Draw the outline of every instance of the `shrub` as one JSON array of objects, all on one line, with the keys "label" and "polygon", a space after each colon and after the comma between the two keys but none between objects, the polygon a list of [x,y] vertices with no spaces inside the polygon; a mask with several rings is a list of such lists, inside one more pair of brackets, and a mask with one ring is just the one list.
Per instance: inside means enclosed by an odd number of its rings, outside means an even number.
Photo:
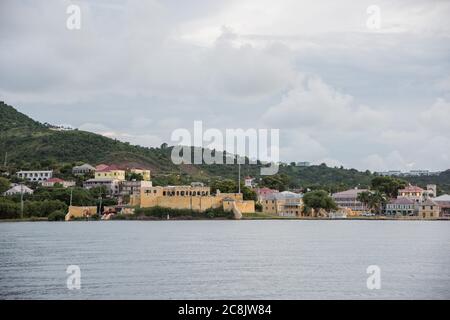
[{"label": "shrub", "polygon": [[65,219],[66,214],[64,212],[57,210],[48,215],[48,220],[51,221],[64,221]]}]

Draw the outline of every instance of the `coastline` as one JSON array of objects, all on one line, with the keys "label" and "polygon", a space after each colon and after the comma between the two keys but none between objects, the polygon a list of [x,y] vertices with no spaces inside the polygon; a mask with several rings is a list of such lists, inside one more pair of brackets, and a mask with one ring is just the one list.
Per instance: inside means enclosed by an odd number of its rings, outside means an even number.
[{"label": "coastline", "polygon": [[[312,217],[294,217],[272,216],[266,216],[262,215],[254,216],[244,216],[240,220],[248,221],[255,220],[285,220],[308,221],[450,221],[450,218],[444,218],[444,217],[429,219],[431,218],[405,217],[398,218],[392,217],[360,217],[338,218]],[[153,217],[131,217],[124,219],[113,219],[109,220],[93,219],[80,219],[68,221],[50,221],[46,218],[40,217],[29,217],[31,218],[15,219],[0,219],[0,223],[15,222],[92,222],[96,221],[100,222],[117,221],[228,221],[226,220],[235,221],[237,220],[220,217],[213,218],[189,217],[175,217],[168,219]]]}]

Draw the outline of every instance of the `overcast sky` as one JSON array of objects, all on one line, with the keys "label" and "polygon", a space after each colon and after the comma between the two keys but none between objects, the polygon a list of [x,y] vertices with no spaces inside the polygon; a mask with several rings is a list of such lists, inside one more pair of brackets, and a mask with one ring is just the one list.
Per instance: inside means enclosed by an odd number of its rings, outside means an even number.
[{"label": "overcast sky", "polygon": [[[72,126],[145,146],[158,146],[163,142],[169,142],[172,131],[178,128],[193,129],[193,120],[202,120],[205,128],[280,128],[281,160],[322,162],[365,170],[410,169],[444,170],[450,167],[450,1],[373,1],[230,0],[226,1],[195,0],[185,1],[40,1],[0,0],[0,99],[39,121]],[[66,9],[72,3],[81,7],[81,30],[68,30]],[[369,5],[377,5],[380,10],[380,29],[368,29],[366,22],[370,15],[366,11]]]}]

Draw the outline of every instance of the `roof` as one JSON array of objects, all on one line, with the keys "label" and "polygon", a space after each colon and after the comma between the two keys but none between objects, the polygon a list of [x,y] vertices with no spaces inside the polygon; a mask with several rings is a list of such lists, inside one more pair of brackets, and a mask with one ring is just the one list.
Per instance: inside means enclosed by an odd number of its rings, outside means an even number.
[{"label": "roof", "polygon": [[97,167],[96,170],[98,172],[108,172],[114,170],[123,170],[123,169],[115,165],[111,165],[109,166],[103,167],[99,169]]},{"label": "roof", "polygon": [[96,166],[95,169],[98,170],[102,170],[108,167],[108,165],[104,164],[100,164]]},{"label": "roof", "polygon": [[5,193],[22,193],[20,192],[29,193],[33,193],[33,190],[30,188],[24,185],[16,185],[6,191]]},{"label": "roof", "polygon": [[425,190],[417,186],[408,185],[410,186],[405,187],[404,189],[400,189],[399,192],[422,192]]},{"label": "roof", "polygon": [[43,182],[61,183],[62,183],[65,181],[59,178],[51,178],[49,179]]},{"label": "roof", "polygon": [[92,165],[85,163],[87,164],[83,164],[78,166],[74,166],[73,169],[89,169],[93,170],[95,169]]},{"label": "roof", "polygon": [[416,203],[412,200],[404,197],[399,197],[396,199],[391,200],[388,204],[400,204],[409,205],[414,204]]},{"label": "roof", "polygon": [[299,194],[288,191],[282,191],[284,192],[276,193],[272,193],[265,196],[264,197],[263,199],[266,200],[279,200],[290,199],[303,198],[303,194]]},{"label": "roof", "polygon": [[261,193],[278,193],[279,191],[274,189],[266,188],[268,187],[264,187],[262,188],[258,188],[257,187],[256,192],[260,194]]},{"label": "roof", "polygon": [[442,195],[438,197],[433,198],[432,200],[436,202],[450,202],[450,195],[446,194],[445,194],[443,195]]},{"label": "roof", "polygon": [[420,204],[422,205],[437,206],[437,205],[434,201],[430,199],[427,199]]},{"label": "roof", "polygon": [[344,191],[335,193],[331,196],[335,198],[346,197],[357,197],[358,194],[363,192],[367,192],[370,190],[366,189],[351,189]]}]

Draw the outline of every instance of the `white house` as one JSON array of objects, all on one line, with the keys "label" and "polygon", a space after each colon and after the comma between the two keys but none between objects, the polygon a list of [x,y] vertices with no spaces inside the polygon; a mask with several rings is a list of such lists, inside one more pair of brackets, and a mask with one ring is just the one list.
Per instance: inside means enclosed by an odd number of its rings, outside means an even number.
[{"label": "white house", "polygon": [[37,170],[36,171],[32,170],[33,171],[18,171],[16,174],[18,178],[25,179],[31,181],[43,181],[52,178],[53,172],[52,170],[41,171]]},{"label": "white house", "polygon": [[19,185],[15,185],[4,193],[4,195],[14,195],[23,193],[24,194],[33,194],[34,191],[30,188],[24,185],[18,184]]},{"label": "white house", "polygon": [[75,186],[75,181],[67,181],[57,178],[52,178],[42,182],[41,185],[44,187],[53,187],[56,185],[54,184],[59,184],[64,188]]},{"label": "white house", "polygon": [[72,173],[75,175],[82,175],[90,173],[95,172],[95,168],[89,164],[84,164],[82,165],[73,167],[72,169]]}]

